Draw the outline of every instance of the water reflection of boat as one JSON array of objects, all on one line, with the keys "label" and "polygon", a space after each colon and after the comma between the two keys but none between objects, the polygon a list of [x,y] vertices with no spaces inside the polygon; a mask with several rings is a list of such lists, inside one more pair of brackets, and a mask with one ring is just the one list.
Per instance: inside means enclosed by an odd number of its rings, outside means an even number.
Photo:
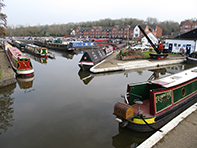
[{"label": "water reflection of boat", "polygon": [[172,75],[161,78],[156,80],[139,83],[131,84],[127,84],[127,92],[124,97],[125,103],[121,102],[117,102],[114,107],[114,113],[116,116],[116,121],[118,121],[120,126],[129,128],[135,131],[142,132],[147,132],[159,129],[162,126],[186,109],[190,106],[197,101],[197,67],[193,67],[195,68],[188,69]]},{"label": "water reflection of boat", "polygon": [[91,72],[87,71],[79,70],[78,74],[80,78],[84,83],[86,85],[95,77],[89,73]]},{"label": "water reflection of boat", "polygon": [[112,143],[113,147],[118,148],[129,148],[133,147],[134,148],[138,146],[138,145],[144,141],[150,136],[154,133],[153,132],[143,133],[136,132],[123,128],[119,127],[119,133],[116,135],[112,137]]},{"label": "water reflection of boat", "polygon": [[58,51],[61,52],[62,56],[68,59],[73,59],[73,58],[75,54],[74,52],[64,52]]},{"label": "water reflection of boat", "polygon": [[25,53],[25,55],[26,55],[32,59],[42,64],[47,64],[48,62],[48,58],[39,57],[28,53]]},{"label": "water reflection of boat", "polygon": [[20,89],[27,89],[32,87],[33,85],[33,83],[34,77],[26,78],[22,78],[18,77],[16,78],[19,85]]},{"label": "water reflection of boat", "polygon": [[88,71],[84,71],[80,69],[78,73],[78,74],[80,78],[84,83],[86,85],[95,77],[97,77],[109,75],[122,74],[126,76],[127,78],[129,75],[129,73],[134,72],[138,72],[140,74],[145,70],[152,71],[153,73],[149,78],[148,80],[153,80],[158,78],[167,74],[172,74],[182,71],[184,69],[184,65],[178,64],[174,65],[173,65],[166,67],[168,66],[162,66],[158,68],[149,68],[137,69],[125,71],[118,71],[106,73],[102,73],[94,74]]}]

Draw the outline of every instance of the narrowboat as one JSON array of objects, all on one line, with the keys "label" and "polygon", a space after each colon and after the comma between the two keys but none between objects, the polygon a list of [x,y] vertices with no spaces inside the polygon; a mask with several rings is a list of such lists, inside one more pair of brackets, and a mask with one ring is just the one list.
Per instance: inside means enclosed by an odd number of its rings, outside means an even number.
[{"label": "narrowboat", "polygon": [[134,131],[141,132],[148,132],[152,131],[157,130],[176,116],[196,102],[197,102],[197,67],[193,67],[195,68],[188,69],[172,75],[155,80],[134,84],[128,84],[126,93],[124,97],[124,102],[117,102],[114,107],[114,114],[116,117],[116,121],[118,121],[120,126],[129,128]]},{"label": "narrowboat", "polygon": [[192,64],[196,65],[197,63],[197,52],[195,52],[186,57],[186,63],[188,64]]},{"label": "narrowboat", "polygon": [[92,42],[70,42],[67,46],[67,51],[72,51],[82,49],[91,49],[98,48],[98,45],[96,43]]},{"label": "narrowboat", "polygon": [[85,51],[80,61],[79,60],[79,64],[78,64],[82,71],[83,70],[88,70],[93,66],[97,64],[113,53],[113,47],[109,48],[103,49],[99,49],[101,48],[89,50]]},{"label": "narrowboat", "polygon": [[66,44],[54,43],[47,43],[47,48],[55,50],[66,51],[67,49],[67,45]]},{"label": "narrowboat", "polygon": [[7,50],[5,50],[7,57],[11,65],[17,76],[26,77],[28,77],[34,75],[34,70],[32,65],[30,59],[25,56],[18,48],[14,47],[8,47]]},{"label": "narrowboat", "polygon": [[47,45],[46,41],[39,41],[35,40],[33,44],[39,46],[43,47],[47,47]]},{"label": "narrowboat", "polygon": [[109,43],[109,39],[108,39],[102,38],[104,39],[92,39],[92,42],[95,42],[99,47],[103,47],[108,45]]},{"label": "narrowboat", "polygon": [[38,56],[46,58],[48,57],[48,51],[46,47],[41,47],[36,45],[30,44],[26,44],[24,50],[26,50],[26,51]]},{"label": "narrowboat", "polygon": [[23,51],[25,46],[25,43],[22,42],[17,40],[13,40],[12,43],[12,45]]}]

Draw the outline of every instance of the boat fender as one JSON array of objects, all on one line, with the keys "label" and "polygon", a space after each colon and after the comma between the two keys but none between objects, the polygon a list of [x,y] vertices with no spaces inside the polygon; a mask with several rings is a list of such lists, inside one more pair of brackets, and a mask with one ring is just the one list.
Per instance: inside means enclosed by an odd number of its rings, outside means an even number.
[{"label": "boat fender", "polygon": [[120,123],[124,122],[119,118],[116,118],[115,120]]},{"label": "boat fender", "polygon": [[147,123],[144,118],[142,114],[140,116],[141,118],[146,124],[147,125],[154,130],[158,131],[163,132],[162,130],[158,129],[156,129]]},{"label": "boat fender", "polygon": [[124,128],[125,127],[127,126],[129,122],[127,121],[123,121],[125,122],[120,123],[120,126]]}]

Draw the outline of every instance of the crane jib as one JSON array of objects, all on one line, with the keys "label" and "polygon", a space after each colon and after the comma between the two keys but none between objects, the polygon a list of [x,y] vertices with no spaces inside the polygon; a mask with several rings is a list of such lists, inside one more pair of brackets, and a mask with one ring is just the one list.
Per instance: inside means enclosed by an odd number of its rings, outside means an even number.
[{"label": "crane jib", "polygon": [[158,49],[156,47],[152,42],[150,39],[141,27],[142,26],[138,25],[139,28],[144,35],[147,39],[151,45],[157,53],[160,53]]}]

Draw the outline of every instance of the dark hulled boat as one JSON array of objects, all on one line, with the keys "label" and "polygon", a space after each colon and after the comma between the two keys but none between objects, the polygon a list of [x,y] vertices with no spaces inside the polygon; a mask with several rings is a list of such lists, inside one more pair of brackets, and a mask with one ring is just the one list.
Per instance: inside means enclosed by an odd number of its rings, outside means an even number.
[{"label": "dark hulled boat", "polygon": [[151,81],[141,83],[133,84],[128,84],[127,91],[124,98],[126,103],[120,102],[116,103],[114,107],[114,114],[116,115],[116,119],[122,127],[127,127],[135,131],[142,132],[147,132],[152,131],[158,129],[162,126],[168,122],[173,118],[189,107],[197,101],[197,67],[195,67],[190,69],[159,79]]},{"label": "dark hulled boat", "polygon": [[196,65],[197,63],[197,53],[195,52],[186,57],[186,62],[187,64],[191,64]]},{"label": "dark hulled boat", "polygon": [[110,48],[100,49],[101,48],[89,50],[84,53],[80,61],[79,60],[79,64],[78,64],[81,69],[84,70],[88,70],[93,66],[97,64],[103,60],[108,56],[112,54],[113,52],[113,47],[108,47]]}]

